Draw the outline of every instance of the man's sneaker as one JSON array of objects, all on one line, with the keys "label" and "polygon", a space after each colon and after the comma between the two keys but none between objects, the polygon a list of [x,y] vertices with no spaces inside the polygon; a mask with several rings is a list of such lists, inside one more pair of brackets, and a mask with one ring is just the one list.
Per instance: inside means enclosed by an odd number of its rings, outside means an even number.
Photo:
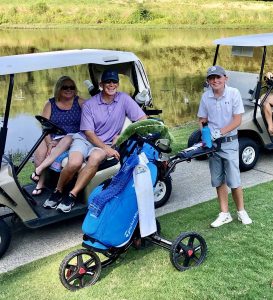
[{"label": "man's sneaker", "polygon": [[75,201],[76,197],[70,193],[68,194],[70,195],[66,195],[61,202],[57,207],[56,209],[59,211],[61,211],[65,213],[66,213],[70,212],[72,208],[75,204]]},{"label": "man's sneaker", "polygon": [[231,222],[233,220],[229,212],[228,213],[220,212],[216,220],[212,223],[211,222],[211,227],[215,228]]},{"label": "man's sneaker", "polygon": [[59,191],[57,190],[56,189],[44,203],[43,206],[45,208],[56,208],[58,204],[58,202],[59,204],[62,198],[62,193]]},{"label": "man's sneaker", "polygon": [[245,210],[240,210],[242,211],[237,211],[238,220],[242,222],[242,224],[247,225],[251,224],[252,222],[252,221]]}]

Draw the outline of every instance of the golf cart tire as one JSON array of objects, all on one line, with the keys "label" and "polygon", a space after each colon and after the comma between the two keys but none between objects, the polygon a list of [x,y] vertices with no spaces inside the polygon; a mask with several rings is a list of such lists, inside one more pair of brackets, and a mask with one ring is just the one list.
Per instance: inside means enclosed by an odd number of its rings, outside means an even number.
[{"label": "golf cart tire", "polygon": [[258,159],[260,150],[258,145],[253,139],[245,137],[241,137],[243,138],[239,138],[239,167],[241,172],[244,172],[250,170],[255,166]]},{"label": "golf cart tire", "polygon": [[11,231],[9,227],[4,220],[0,220],[0,258],[4,255],[8,248],[10,244],[11,238]]},{"label": "golf cart tire", "polygon": [[[155,208],[158,208],[163,206],[169,200],[172,190],[172,180],[170,176],[169,176],[163,180],[159,180],[157,181],[155,190],[159,190],[159,193],[155,194],[155,200],[154,205],[155,203]],[[156,200],[157,199],[158,197],[158,200]]]},{"label": "golf cart tire", "polygon": [[[192,133],[188,139],[188,147],[192,147],[195,144],[201,142],[201,131],[202,130],[198,129],[196,130]],[[202,155],[195,158],[197,160],[206,160],[208,158],[207,155]]]}]

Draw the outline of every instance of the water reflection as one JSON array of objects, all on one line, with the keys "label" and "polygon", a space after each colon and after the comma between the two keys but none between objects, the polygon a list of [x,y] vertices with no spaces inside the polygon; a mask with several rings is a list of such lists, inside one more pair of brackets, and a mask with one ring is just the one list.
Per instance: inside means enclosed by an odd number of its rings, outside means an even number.
[{"label": "water reflection", "polygon": [[[203,82],[206,68],[212,64],[215,46],[211,43],[214,39],[227,36],[265,32],[268,30],[249,30],[245,29],[235,30],[222,29],[204,30],[199,29],[171,30],[105,30],[83,29],[29,30],[0,30],[0,56],[65,49],[77,49],[90,48],[123,50],[135,52],[144,63],[151,85],[155,108],[163,110],[162,118],[168,126],[177,126],[196,118],[196,114],[203,87]],[[71,76],[77,83],[81,97],[88,98],[88,93],[83,83],[84,80],[89,78],[87,67],[81,66],[79,67],[67,68],[30,73],[20,74],[15,78],[14,95],[11,110],[12,119],[9,123],[13,130],[9,129],[7,151],[11,149],[19,149],[23,151],[30,148],[33,143],[34,137],[38,135],[39,129],[33,116],[41,113],[45,101],[52,96],[54,84],[61,75]],[[224,50],[220,55],[220,63],[242,71],[256,71],[260,63],[258,59],[248,62],[242,58],[235,59],[232,65],[229,61],[230,55]],[[8,77],[0,76],[0,115],[3,115],[8,86]],[[127,84],[121,82],[120,89],[126,91]],[[255,51],[254,56],[259,55]]]},{"label": "water reflection", "polygon": [[41,134],[41,128],[38,122],[33,116],[25,114],[20,114],[15,117],[10,119],[8,125],[8,129],[7,142],[5,150],[6,153],[15,153],[20,152],[25,153],[29,151]]}]

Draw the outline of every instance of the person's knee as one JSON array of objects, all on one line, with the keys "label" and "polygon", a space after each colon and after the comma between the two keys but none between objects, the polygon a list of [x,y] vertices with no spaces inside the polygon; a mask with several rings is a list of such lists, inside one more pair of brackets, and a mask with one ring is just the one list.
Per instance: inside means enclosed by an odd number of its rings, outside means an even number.
[{"label": "person's knee", "polygon": [[68,162],[66,166],[66,169],[71,171],[74,172],[79,170],[82,166],[83,161],[83,157],[69,157]]},{"label": "person's knee", "polygon": [[87,166],[90,167],[97,167],[101,164],[100,163],[104,161],[106,157],[106,153],[102,152],[104,151],[98,150],[93,150],[90,155],[87,162]]}]

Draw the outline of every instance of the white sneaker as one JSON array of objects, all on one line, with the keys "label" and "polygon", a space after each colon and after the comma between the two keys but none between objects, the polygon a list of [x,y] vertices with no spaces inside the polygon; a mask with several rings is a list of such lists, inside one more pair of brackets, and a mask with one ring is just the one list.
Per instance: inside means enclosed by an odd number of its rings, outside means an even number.
[{"label": "white sneaker", "polygon": [[240,210],[242,211],[237,211],[238,220],[242,222],[242,224],[247,225],[251,224],[252,222],[252,221],[245,210]]},{"label": "white sneaker", "polygon": [[228,213],[220,212],[216,220],[212,223],[211,222],[211,227],[215,228],[231,222],[233,220],[229,212]]}]

